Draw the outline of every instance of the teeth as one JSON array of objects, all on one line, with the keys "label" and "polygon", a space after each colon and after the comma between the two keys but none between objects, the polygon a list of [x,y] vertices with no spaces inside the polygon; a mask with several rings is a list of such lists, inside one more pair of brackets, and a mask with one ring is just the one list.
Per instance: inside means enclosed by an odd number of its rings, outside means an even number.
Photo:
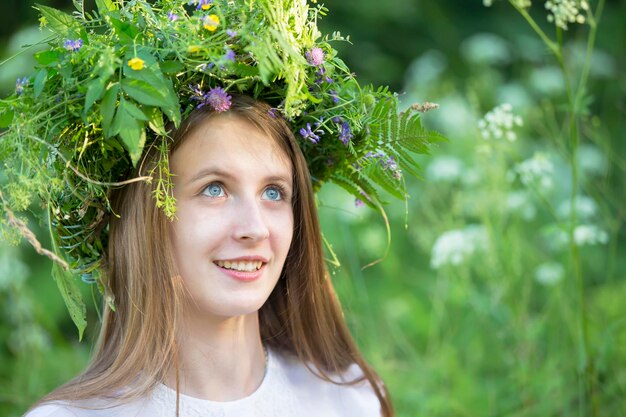
[{"label": "teeth", "polygon": [[258,270],[262,265],[262,261],[239,261],[235,262],[231,261],[216,261],[215,263],[219,266],[223,268],[235,270],[245,272],[252,272]]}]

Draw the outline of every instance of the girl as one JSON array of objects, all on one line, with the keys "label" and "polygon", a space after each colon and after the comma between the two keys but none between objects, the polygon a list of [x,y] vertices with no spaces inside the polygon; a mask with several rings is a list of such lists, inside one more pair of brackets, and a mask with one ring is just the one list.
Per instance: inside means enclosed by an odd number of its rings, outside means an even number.
[{"label": "girl", "polygon": [[[116,312],[105,306],[104,318],[93,361],[82,374],[45,397],[26,417],[139,416],[360,416],[394,416],[385,385],[362,357],[350,335],[324,265],[321,238],[308,167],[287,122],[275,116],[268,105],[241,95],[233,95],[230,109],[219,114],[207,106],[195,110],[172,135],[170,161],[178,210],[176,219],[171,223],[152,201],[156,183],[135,182],[113,190],[108,254],[105,260],[106,279],[115,298]],[[137,175],[144,176],[155,167],[158,149],[149,148]]]}]

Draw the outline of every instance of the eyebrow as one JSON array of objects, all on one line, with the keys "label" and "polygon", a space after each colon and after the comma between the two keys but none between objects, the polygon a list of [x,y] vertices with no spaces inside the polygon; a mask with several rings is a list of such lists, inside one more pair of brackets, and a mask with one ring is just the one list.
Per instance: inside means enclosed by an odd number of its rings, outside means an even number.
[{"label": "eyebrow", "polygon": [[[228,179],[229,180],[234,180],[235,176],[228,172],[217,168],[208,168],[200,171],[189,180],[186,184],[192,184],[206,177],[210,176],[214,176]],[[271,175],[262,179],[266,182],[283,182],[291,186],[293,181],[288,176],[276,175]]]}]

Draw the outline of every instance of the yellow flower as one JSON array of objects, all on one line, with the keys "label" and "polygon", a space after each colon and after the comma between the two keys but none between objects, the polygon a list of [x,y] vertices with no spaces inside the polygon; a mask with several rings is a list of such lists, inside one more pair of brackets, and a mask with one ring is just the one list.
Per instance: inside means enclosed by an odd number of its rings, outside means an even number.
[{"label": "yellow flower", "polygon": [[212,14],[204,18],[204,28],[212,32],[216,30],[219,25],[220,21],[218,16],[214,14]]},{"label": "yellow flower", "polygon": [[207,3],[201,5],[202,10],[209,10],[207,9],[211,8],[212,4],[205,4]]},{"label": "yellow flower", "polygon": [[140,58],[136,57],[131,59],[128,62],[129,67],[134,70],[138,71],[143,69],[145,65],[145,61]]},{"label": "yellow flower", "polygon": [[196,45],[190,45],[189,47],[188,45],[187,51],[188,53],[195,54],[199,52],[200,52],[200,46]]}]

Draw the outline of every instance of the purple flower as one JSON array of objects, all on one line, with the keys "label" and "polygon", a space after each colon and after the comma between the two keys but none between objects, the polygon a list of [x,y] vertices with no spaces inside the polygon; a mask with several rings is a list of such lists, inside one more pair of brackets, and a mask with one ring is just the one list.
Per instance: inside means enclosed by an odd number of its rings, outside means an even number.
[{"label": "purple flower", "polygon": [[173,22],[179,19],[179,16],[171,11],[167,14],[169,20]]},{"label": "purple flower", "polygon": [[277,113],[278,109],[276,108],[271,108],[268,110],[268,114],[273,118],[277,118],[278,117]]},{"label": "purple flower", "polygon": [[359,199],[355,199],[355,203],[354,201],[355,207],[362,207],[366,204],[361,200]]},{"label": "purple flower", "polygon": [[196,107],[199,109],[207,105],[208,105],[215,111],[219,113],[226,111],[230,108],[232,97],[226,93],[226,91],[220,87],[211,88],[207,93],[203,93],[199,85],[194,87],[190,85],[193,95],[190,99],[200,101],[200,104]]},{"label": "purple flower", "polygon": [[225,92],[225,90],[220,87],[216,87],[210,89],[208,93],[205,96],[205,102],[211,106],[216,112],[220,113],[228,110],[231,105],[231,101],[232,97]]},{"label": "purple flower", "polygon": [[72,52],[78,51],[82,46],[83,44],[83,40],[79,38],[79,39],[75,40],[67,39],[64,42],[64,48],[69,51]]},{"label": "purple flower", "polygon": [[237,36],[237,32],[231,29],[227,29],[226,32],[229,37],[233,38]]},{"label": "purple flower", "polygon": [[212,5],[213,4],[213,0],[192,0],[187,4],[191,5],[195,4],[197,5],[196,9],[198,10],[202,9],[203,10],[208,10]]},{"label": "purple flower", "polygon": [[329,90],[329,92],[331,96],[332,100],[334,103],[338,103],[339,101],[339,99],[337,91],[333,90]]},{"label": "purple flower", "polygon": [[305,53],[305,56],[309,64],[318,67],[322,65],[324,61],[325,54],[323,50],[319,47],[315,47]]},{"label": "purple flower", "polygon": [[320,138],[324,131],[318,130],[313,131],[311,128],[311,124],[307,123],[305,128],[300,128],[300,133],[304,139],[307,139],[316,144],[319,142]]},{"label": "purple flower", "polygon": [[342,122],[340,126],[339,138],[342,143],[347,146],[354,136],[351,132],[350,126],[348,122]]},{"label": "purple flower", "polygon": [[16,93],[19,95],[21,95],[25,87],[27,87],[29,84],[29,79],[26,77],[22,77],[24,78],[17,78],[16,83]]},{"label": "purple flower", "polygon": [[235,61],[235,53],[230,48],[226,47],[226,52],[223,59],[233,62]]}]

